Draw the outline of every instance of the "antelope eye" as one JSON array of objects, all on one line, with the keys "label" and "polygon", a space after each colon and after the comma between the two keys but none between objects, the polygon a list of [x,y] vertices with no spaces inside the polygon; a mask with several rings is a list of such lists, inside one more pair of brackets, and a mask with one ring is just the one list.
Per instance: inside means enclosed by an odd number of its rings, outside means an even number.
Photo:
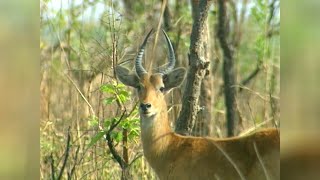
[{"label": "antelope eye", "polygon": [[164,87],[160,87],[159,90],[162,92],[164,92],[165,88]]}]

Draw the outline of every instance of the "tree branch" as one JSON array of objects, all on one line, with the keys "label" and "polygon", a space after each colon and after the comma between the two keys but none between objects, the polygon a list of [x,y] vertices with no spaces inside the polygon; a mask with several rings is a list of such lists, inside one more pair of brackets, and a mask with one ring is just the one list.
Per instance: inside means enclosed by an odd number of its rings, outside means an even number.
[{"label": "tree branch", "polygon": [[111,136],[112,131],[118,126],[121,121],[125,119],[129,116],[131,116],[134,111],[137,104],[137,102],[135,105],[129,113],[130,114],[127,114],[127,110],[125,109],[122,114],[118,121],[116,122],[112,122],[112,123],[109,128],[109,129],[106,133],[106,137],[105,137],[107,141],[107,144],[109,148],[111,153],[114,158],[119,164],[120,166],[123,170],[127,168],[128,166],[128,164],[124,158],[120,156],[118,152],[116,151],[115,146],[113,142],[113,140]]},{"label": "tree branch", "polygon": [[242,87],[247,85],[252,80],[257,76],[261,69],[262,65],[262,61],[259,60],[257,65],[254,71],[249,74],[247,78],[243,79],[240,84],[239,91],[241,93],[243,89]]},{"label": "tree branch", "polygon": [[131,166],[135,161],[143,156],[142,152],[141,154],[140,152],[129,164],[128,166]]},{"label": "tree branch", "polygon": [[118,125],[124,118],[126,111],[125,109],[122,115],[119,120],[115,123],[112,123],[108,131],[106,132],[106,136],[107,144],[109,148],[111,153],[115,159],[119,164],[122,169],[124,169],[128,166],[127,165],[124,160],[119,154],[116,150],[114,145],[113,143],[113,139],[111,137],[111,133],[114,129],[114,128],[118,126]]},{"label": "tree branch", "polygon": [[50,158],[50,162],[51,172],[51,176],[52,180],[55,180],[55,174],[54,161],[52,153],[51,152]]},{"label": "tree branch", "polygon": [[65,153],[65,156],[62,167],[61,168],[61,169],[57,178],[59,180],[62,178],[62,175],[68,160],[70,148],[70,138],[71,140],[70,132],[70,128],[71,128],[69,125],[67,136],[67,141]]},{"label": "tree branch", "polygon": [[111,134],[109,133],[107,133],[106,136],[107,143],[111,153],[115,159],[119,164],[122,169],[126,168],[126,164],[124,160],[118,153],[115,149],[112,138],[111,139]]},{"label": "tree branch", "polygon": [[77,161],[80,148],[80,146],[78,146],[76,150],[76,153],[74,159],[74,163],[73,167],[72,167],[70,172],[68,174],[68,180],[71,180],[75,170],[76,164],[77,166]]}]

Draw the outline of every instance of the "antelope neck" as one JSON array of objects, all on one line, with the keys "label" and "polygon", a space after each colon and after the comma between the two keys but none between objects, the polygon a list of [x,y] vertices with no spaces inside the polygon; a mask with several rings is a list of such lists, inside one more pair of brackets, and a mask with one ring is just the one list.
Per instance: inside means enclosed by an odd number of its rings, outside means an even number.
[{"label": "antelope neck", "polygon": [[162,153],[167,149],[170,144],[172,135],[173,133],[169,124],[167,111],[166,107],[165,103],[161,111],[154,115],[150,117],[147,117],[141,116],[141,135],[144,153],[148,160],[148,154],[160,155]]}]

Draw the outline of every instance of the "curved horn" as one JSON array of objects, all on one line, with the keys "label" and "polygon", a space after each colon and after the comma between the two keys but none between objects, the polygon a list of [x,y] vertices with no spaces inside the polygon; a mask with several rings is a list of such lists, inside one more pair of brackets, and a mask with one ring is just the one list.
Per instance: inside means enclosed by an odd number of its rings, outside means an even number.
[{"label": "curved horn", "polygon": [[147,41],[153,30],[152,28],[145,38],[141,46],[140,47],[138,54],[135,61],[136,72],[139,77],[141,77],[142,73],[143,74],[148,72],[143,68],[142,63],[142,58],[144,54],[145,48]]},{"label": "curved horn", "polygon": [[169,53],[168,60],[169,58],[169,63],[167,67],[159,73],[163,74],[166,74],[173,70],[173,69],[175,65],[175,55],[173,47],[169,38],[165,31],[162,29],[163,32],[165,36],[167,42]]}]

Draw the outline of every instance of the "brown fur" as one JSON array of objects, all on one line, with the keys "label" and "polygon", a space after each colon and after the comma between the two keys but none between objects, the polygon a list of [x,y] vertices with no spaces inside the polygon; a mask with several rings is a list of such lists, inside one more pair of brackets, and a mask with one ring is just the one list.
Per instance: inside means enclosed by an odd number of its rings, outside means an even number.
[{"label": "brown fur", "polygon": [[[247,136],[220,139],[196,137],[182,136],[172,132],[168,120],[167,107],[163,93],[159,91],[159,88],[164,85],[174,88],[174,84],[180,84],[184,77],[184,73],[178,72],[174,72],[164,79],[160,74],[146,74],[142,76],[138,82],[133,82],[142,86],[138,93],[139,99],[141,103],[149,103],[153,106],[149,110],[152,115],[145,115],[140,109],[141,125],[141,135],[144,154],[147,160],[158,175],[160,179],[184,180],[193,179],[205,180],[210,179],[233,180],[242,179],[254,180],[271,179],[280,179],[279,143],[280,144],[279,132],[276,128],[265,129]],[[128,77],[128,74],[123,74],[119,73],[118,76],[124,77]],[[131,77],[129,79],[138,79]]]}]

